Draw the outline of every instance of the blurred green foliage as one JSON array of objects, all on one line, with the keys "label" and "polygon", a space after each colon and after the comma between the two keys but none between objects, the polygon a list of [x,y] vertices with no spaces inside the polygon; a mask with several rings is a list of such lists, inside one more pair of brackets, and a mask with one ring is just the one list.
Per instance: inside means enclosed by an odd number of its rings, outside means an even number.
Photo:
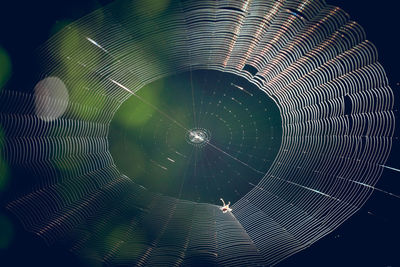
[{"label": "blurred green foliage", "polygon": [[10,78],[11,77],[12,65],[10,58],[6,50],[0,46],[0,91],[6,83]]},{"label": "blurred green foliage", "polygon": [[14,234],[14,229],[12,224],[10,220],[4,215],[0,214],[0,250],[3,249],[7,249],[9,246],[13,238]]}]

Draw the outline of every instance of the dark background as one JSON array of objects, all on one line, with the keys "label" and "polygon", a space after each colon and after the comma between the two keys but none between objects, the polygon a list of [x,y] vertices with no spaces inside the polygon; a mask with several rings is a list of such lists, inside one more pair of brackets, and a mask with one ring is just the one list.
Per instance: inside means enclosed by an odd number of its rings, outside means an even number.
[{"label": "dark background", "polygon": [[[335,231],[307,249],[291,257],[277,266],[281,267],[304,266],[368,266],[379,267],[400,266],[400,199],[390,195],[375,191],[364,207]],[[35,63],[34,52],[37,47],[51,36],[51,34],[63,25],[63,21],[73,21],[93,10],[98,8],[110,1],[106,0],[99,1],[57,0],[51,1],[0,1],[0,46],[6,50],[11,58],[13,74],[6,87],[15,90],[30,91],[33,86],[37,67]],[[350,14],[352,19],[364,26],[368,39],[374,43],[379,51],[380,63],[384,66],[396,99],[395,113],[398,121],[399,115],[398,110],[400,82],[398,63],[400,59],[399,46],[399,32],[400,2],[393,0],[382,0],[378,1],[364,0],[327,0],[328,4],[336,5],[342,8]],[[1,213],[6,214],[13,224],[14,234],[11,244],[7,250],[0,251],[0,266],[80,266],[84,264],[65,250],[55,246],[48,246],[40,239],[32,234],[25,232],[19,222],[10,214],[2,208]],[[400,195],[400,172],[384,169],[382,177],[376,186],[381,189]],[[400,152],[399,131],[397,128],[393,141],[392,153],[386,165],[400,169]],[[0,196],[2,207],[5,200],[4,196]]]}]

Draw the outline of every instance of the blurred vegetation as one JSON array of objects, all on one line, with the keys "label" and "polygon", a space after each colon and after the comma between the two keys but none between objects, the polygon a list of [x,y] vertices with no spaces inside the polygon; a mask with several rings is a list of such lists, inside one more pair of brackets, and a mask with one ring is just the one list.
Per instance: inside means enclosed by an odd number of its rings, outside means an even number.
[{"label": "blurred vegetation", "polygon": [[10,58],[6,50],[0,46],[0,93],[3,87],[11,77],[12,65]]},{"label": "blurred vegetation", "polygon": [[14,235],[14,231],[13,226],[11,222],[5,215],[1,214],[0,215],[0,250],[7,249],[10,244],[12,241]]}]

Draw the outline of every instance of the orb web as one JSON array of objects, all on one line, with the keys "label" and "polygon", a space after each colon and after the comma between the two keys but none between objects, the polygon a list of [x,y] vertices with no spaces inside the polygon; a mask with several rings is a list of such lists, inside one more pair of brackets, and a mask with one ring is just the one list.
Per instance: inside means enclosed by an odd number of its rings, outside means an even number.
[{"label": "orb web", "polygon": [[[20,196],[6,206],[21,220],[27,230],[36,233],[49,243],[61,243],[78,255],[111,265],[164,266],[191,266],[198,264],[237,266],[273,265],[315,242],[331,232],[358,210],[367,200],[380,176],[390,150],[394,127],[393,96],[383,68],[379,63],[376,48],[367,40],[364,30],[342,10],[318,0],[258,1],[233,0],[229,1],[171,1],[169,8],[159,4],[149,9],[135,7],[135,1],[116,1],[74,22],[48,40],[39,52],[43,62],[43,75],[54,77],[69,93],[31,94],[10,90],[0,91],[0,118],[4,136],[1,141],[4,156],[10,166],[33,176],[19,192]],[[280,148],[273,162],[259,182],[252,184],[250,190],[232,205],[232,212],[224,214],[213,204],[199,203],[151,191],[120,172],[109,150],[109,127],[114,115],[128,98],[141,98],[138,89],[170,75],[197,70],[212,70],[239,76],[256,86],[274,100],[280,111],[282,132]],[[35,113],[35,102],[49,104],[38,112],[48,118],[44,120]],[[163,111],[159,104],[142,99],[150,107]],[[213,130],[209,143],[217,136]],[[247,89],[237,85],[240,91]]]}]

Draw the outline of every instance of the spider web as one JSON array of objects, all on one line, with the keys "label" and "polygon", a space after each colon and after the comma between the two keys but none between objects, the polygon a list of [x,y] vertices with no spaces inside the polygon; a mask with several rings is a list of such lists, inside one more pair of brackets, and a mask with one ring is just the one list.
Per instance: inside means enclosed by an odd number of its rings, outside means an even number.
[{"label": "spider web", "polygon": [[[240,266],[273,265],[308,246],[331,232],[358,210],[372,193],[390,151],[394,127],[393,96],[384,71],[378,60],[376,48],[367,40],[363,29],[339,8],[327,5],[322,1],[238,1],[175,1],[164,11],[160,5],[149,10],[136,7],[134,2],[116,1],[70,24],[44,44],[39,54],[43,61],[43,74],[33,94],[3,89],[0,98],[0,120],[5,136],[2,141],[2,150],[9,165],[32,175],[19,192],[19,196],[7,206],[21,221],[27,230],[37,234],[50,244],[60,242],[79,255],[112,265],[163,266],[205,265]],[[252,183],[250,190],[232,205],[232,213],[223,214],[214,204],[199,203],[151,191],[121,173],[109,151],[109,128],[115,113],[128,99],[139,95],[139,89],[165,77],[195,70],[208,70],[231,74],[245,79],[274,100],[279,109],[282,127],[281,145],[273,162],[259,182]],[[237,85],[236,90],[247,89]],[[192,116],[196,122],[202,118]]]}]

